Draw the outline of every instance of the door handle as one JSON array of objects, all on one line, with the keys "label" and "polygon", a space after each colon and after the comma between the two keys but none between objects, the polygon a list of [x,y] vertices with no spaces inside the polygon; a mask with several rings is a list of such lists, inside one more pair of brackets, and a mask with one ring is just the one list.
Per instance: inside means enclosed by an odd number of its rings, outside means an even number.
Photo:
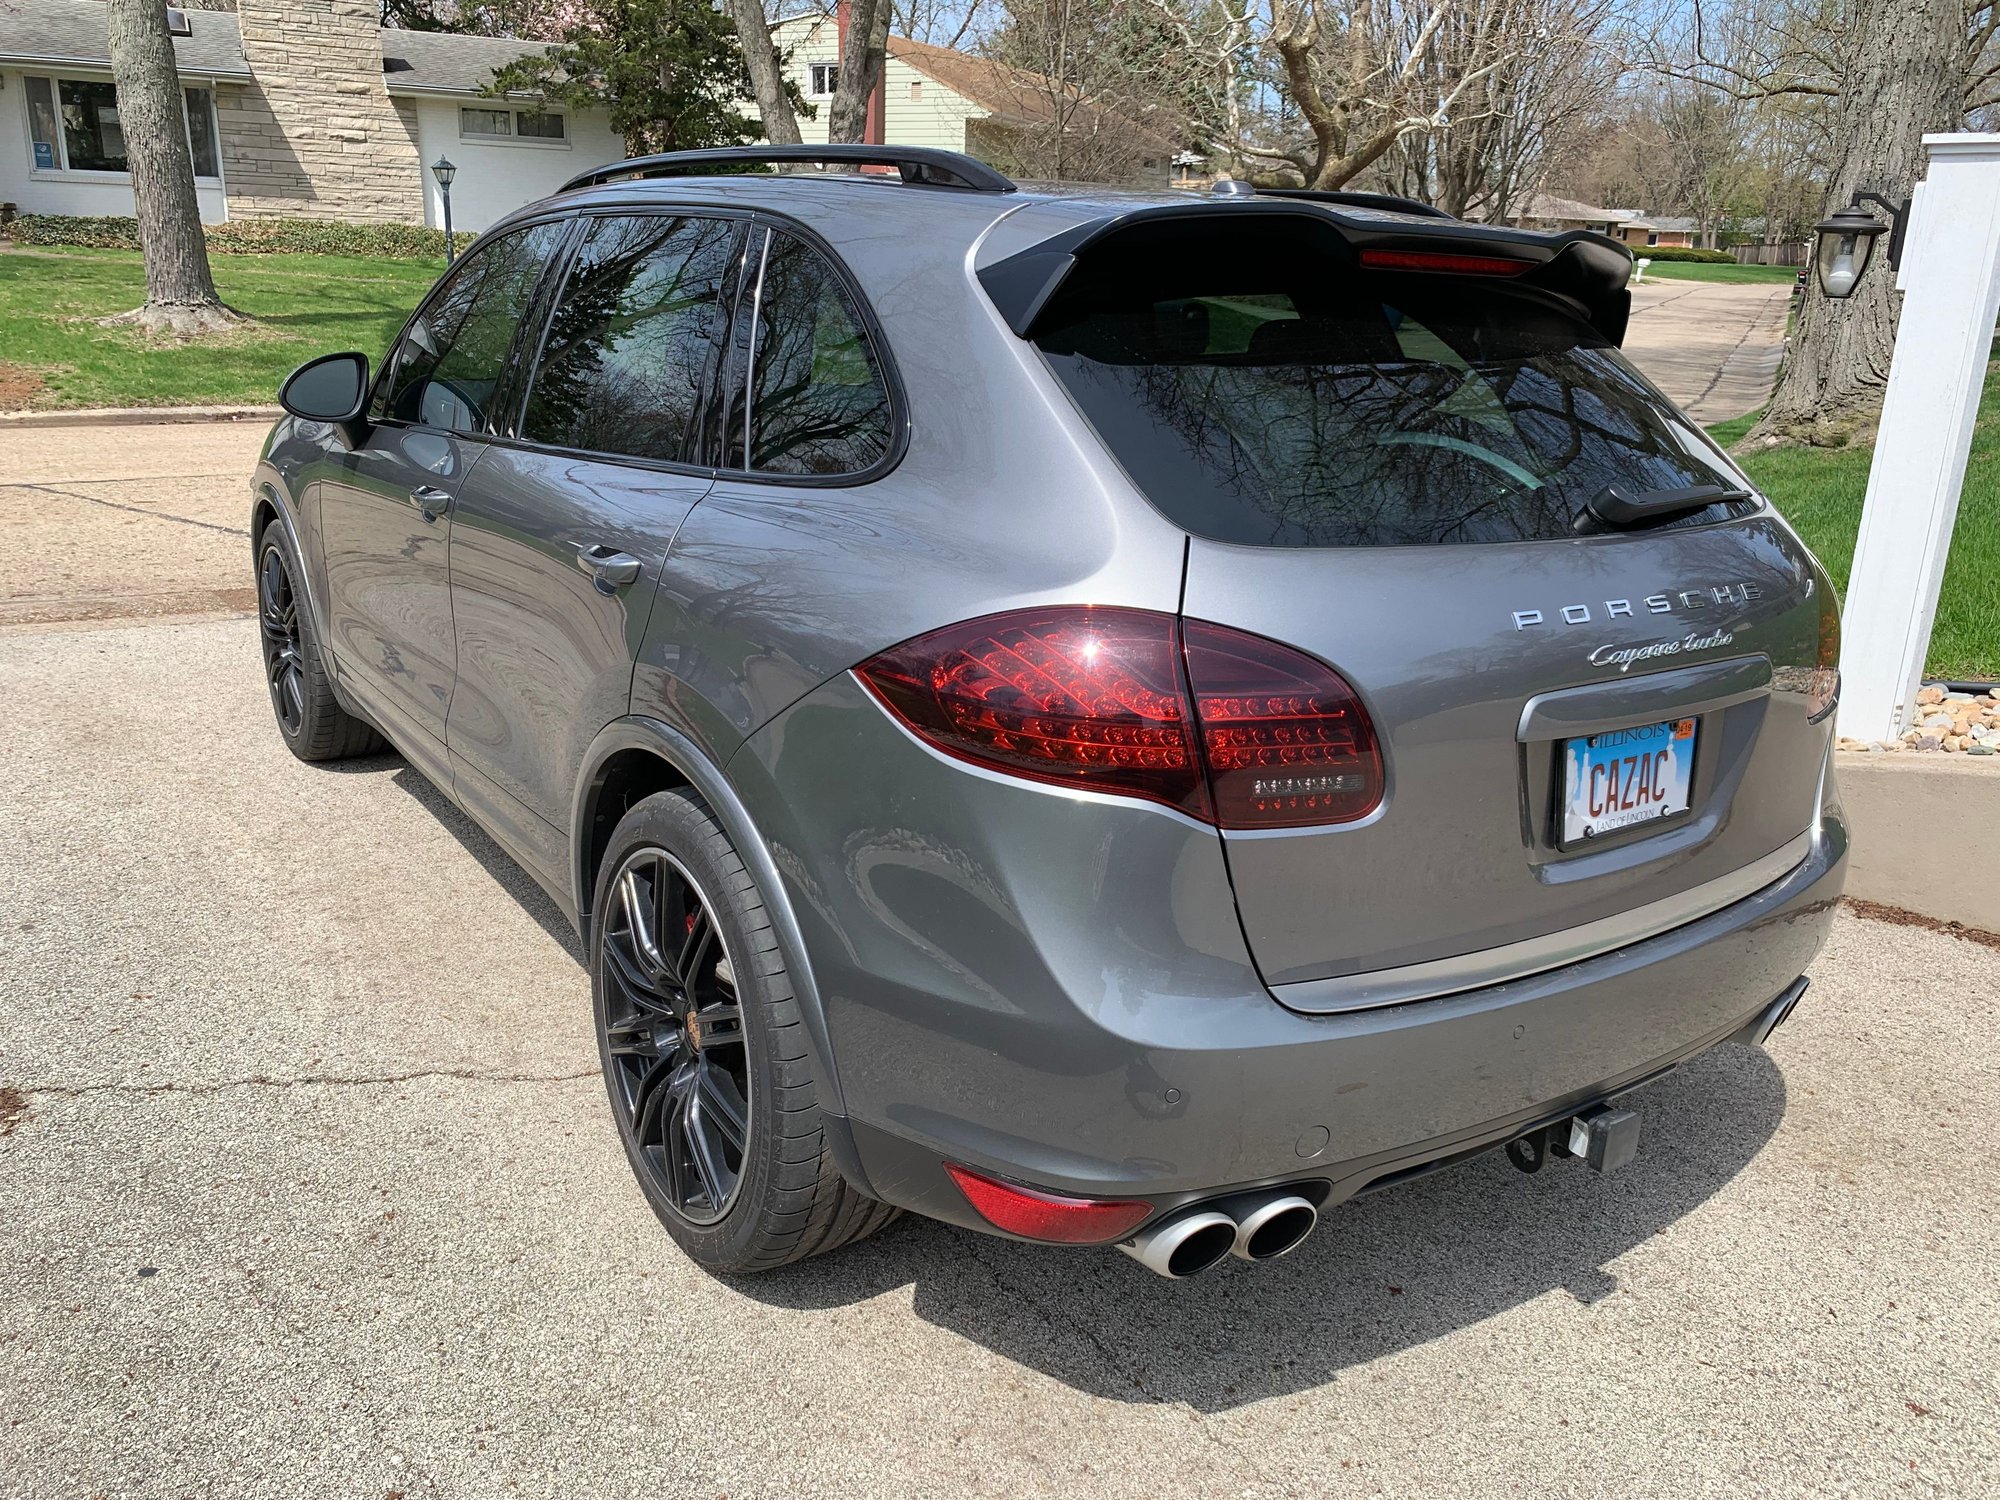
[{"label": "door handle", "polygon": [[418,485],[410,491],[410,502],[420,509],[427,523],[433,523],[450,506],[451,494],[447,491],[430,485]]},{"label": "door handle", "polygon": [[612,594],[617,587],[630,584],[637,580],[641,571],[641,564],[638,559],[603,544],[580,544],[578,550],[578,567],[593,576],[594,585],[601,593]]}]

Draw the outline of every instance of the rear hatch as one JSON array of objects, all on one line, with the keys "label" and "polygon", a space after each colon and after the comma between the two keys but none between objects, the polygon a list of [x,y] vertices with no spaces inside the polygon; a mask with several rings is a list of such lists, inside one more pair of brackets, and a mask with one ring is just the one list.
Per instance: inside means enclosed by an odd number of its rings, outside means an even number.
[{"label": "rear hatch", "polygon": [[1618,354],[1625,294],[1603,275],[1610,244],[1585,246],[1583,268],[1549,268],[1579,242],[1478,237],[1385,241],[1326,214],[1231,216],[1225,210],[1142,223],[1092,241],[1046,293],[1029,330],[1056,375],[1140,490],[1191,535],[1182,613],[1290,643],[1336,668],[1364,703],[1382,750],[1384,791],[1373,811],[1337,826],[1223,832],[1242,924],[1264,978],[1296,1009],[1346,1010],[1495,982],[1649,936],[1751,893],[1798,863],[1817,812],[1834,623],[1825,575],[1727,457]]}]

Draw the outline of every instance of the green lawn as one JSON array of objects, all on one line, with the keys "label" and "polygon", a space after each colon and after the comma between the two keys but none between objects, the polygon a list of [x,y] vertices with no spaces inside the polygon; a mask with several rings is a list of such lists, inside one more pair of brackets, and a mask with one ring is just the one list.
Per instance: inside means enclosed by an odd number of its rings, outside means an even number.
[{"label": "green lawn", "polygon": [[[2000,679],[2000,361],[1990,364],[1927,661],[1927,675],[1941,679]],[[1872,455],[1871,449],[1836,450],[1784,448],[1738,458],[1746,470],[1811,546],[1845,593]],[[1749,416],[1708,429],[1725,446],[1743,437],[1755,419]]]},{"label": "green lawn", "polygon": [[[1646,281],[1679,279],[1734,283],[1790,283],[1795,280],[1798,268],[1786,266],[1770,266],[1653,260],[1645,272]],[[1633,247],[1634,256],[1643,258],[1647,254],[1643,248]]]},{"label": "green lawn", "polygon": [[144,275],[137,252],[115,250],[0,249],[0,408],[270,403],[284,374],[311,356],[354,347],[378,357],[401,322],[443,268],[443,261],[350,258],[286,254],[210,257],[218,287],[227,302],[259,320],[256,326],[239,333],[183,345],[100,326],[93,320],[130,309],[143,301]]}]

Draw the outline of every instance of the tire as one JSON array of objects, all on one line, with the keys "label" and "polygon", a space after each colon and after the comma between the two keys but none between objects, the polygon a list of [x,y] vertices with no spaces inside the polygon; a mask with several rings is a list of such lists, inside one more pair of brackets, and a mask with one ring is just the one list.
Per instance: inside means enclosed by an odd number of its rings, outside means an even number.
[{"label": "tire", "polygon": [[[828,1150],[818,1104],[818,1084],[798,1002],[758,889],[726,834],[697,794],[684,790],[656,793],[635,804],[618,824],[602,861],[594,897],[589,956],[595,1026],[611,1109],[629,1163],[650,1206],[685,1254],[713,1273],[744,1273],[771,1269],[838,1248],[878,1231],[899,1213],[853,1188],[839,1173]],[[683,945],[675,954],[657,937],[670,931]]]},{"label": "tire", "polygon": [[280,520],[268,523],[258,542],[256,570],[261,653],[275,718],[287,747],[303,762],[322,762],[379,752],[388,747],[374,727],[341,707],[328,677],[312,619],[295,581],[303,575],[288,532]]}]

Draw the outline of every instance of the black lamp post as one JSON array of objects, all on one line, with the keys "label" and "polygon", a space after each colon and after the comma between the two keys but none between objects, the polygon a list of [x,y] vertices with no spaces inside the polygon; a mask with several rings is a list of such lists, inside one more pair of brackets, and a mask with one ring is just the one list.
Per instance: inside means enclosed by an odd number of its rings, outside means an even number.
[{"label": "black lamp post", "polygon": [[442,154],[430,169],[441,190],[443,222],[446,244],[447,263],[448,267],[455,261],[455,243],[453,238],[451,200],[451,186],[456,174],[456,167]]},{"label": "black lamp post", "polygon": [[[1871,261],[1876,239],[1885,233],[1889,235],[1887,262],[1892,271],[1900,262],[1908,202],[1896,203],[1873,192],[1857,192],[1848,205],[1817,225],[1816,270],[1821,291],[1830,299],[1841,300],[1851,295]],[[1862,206],[1865,202],[1877,203],[1891,215],[1887,225]]]}]

